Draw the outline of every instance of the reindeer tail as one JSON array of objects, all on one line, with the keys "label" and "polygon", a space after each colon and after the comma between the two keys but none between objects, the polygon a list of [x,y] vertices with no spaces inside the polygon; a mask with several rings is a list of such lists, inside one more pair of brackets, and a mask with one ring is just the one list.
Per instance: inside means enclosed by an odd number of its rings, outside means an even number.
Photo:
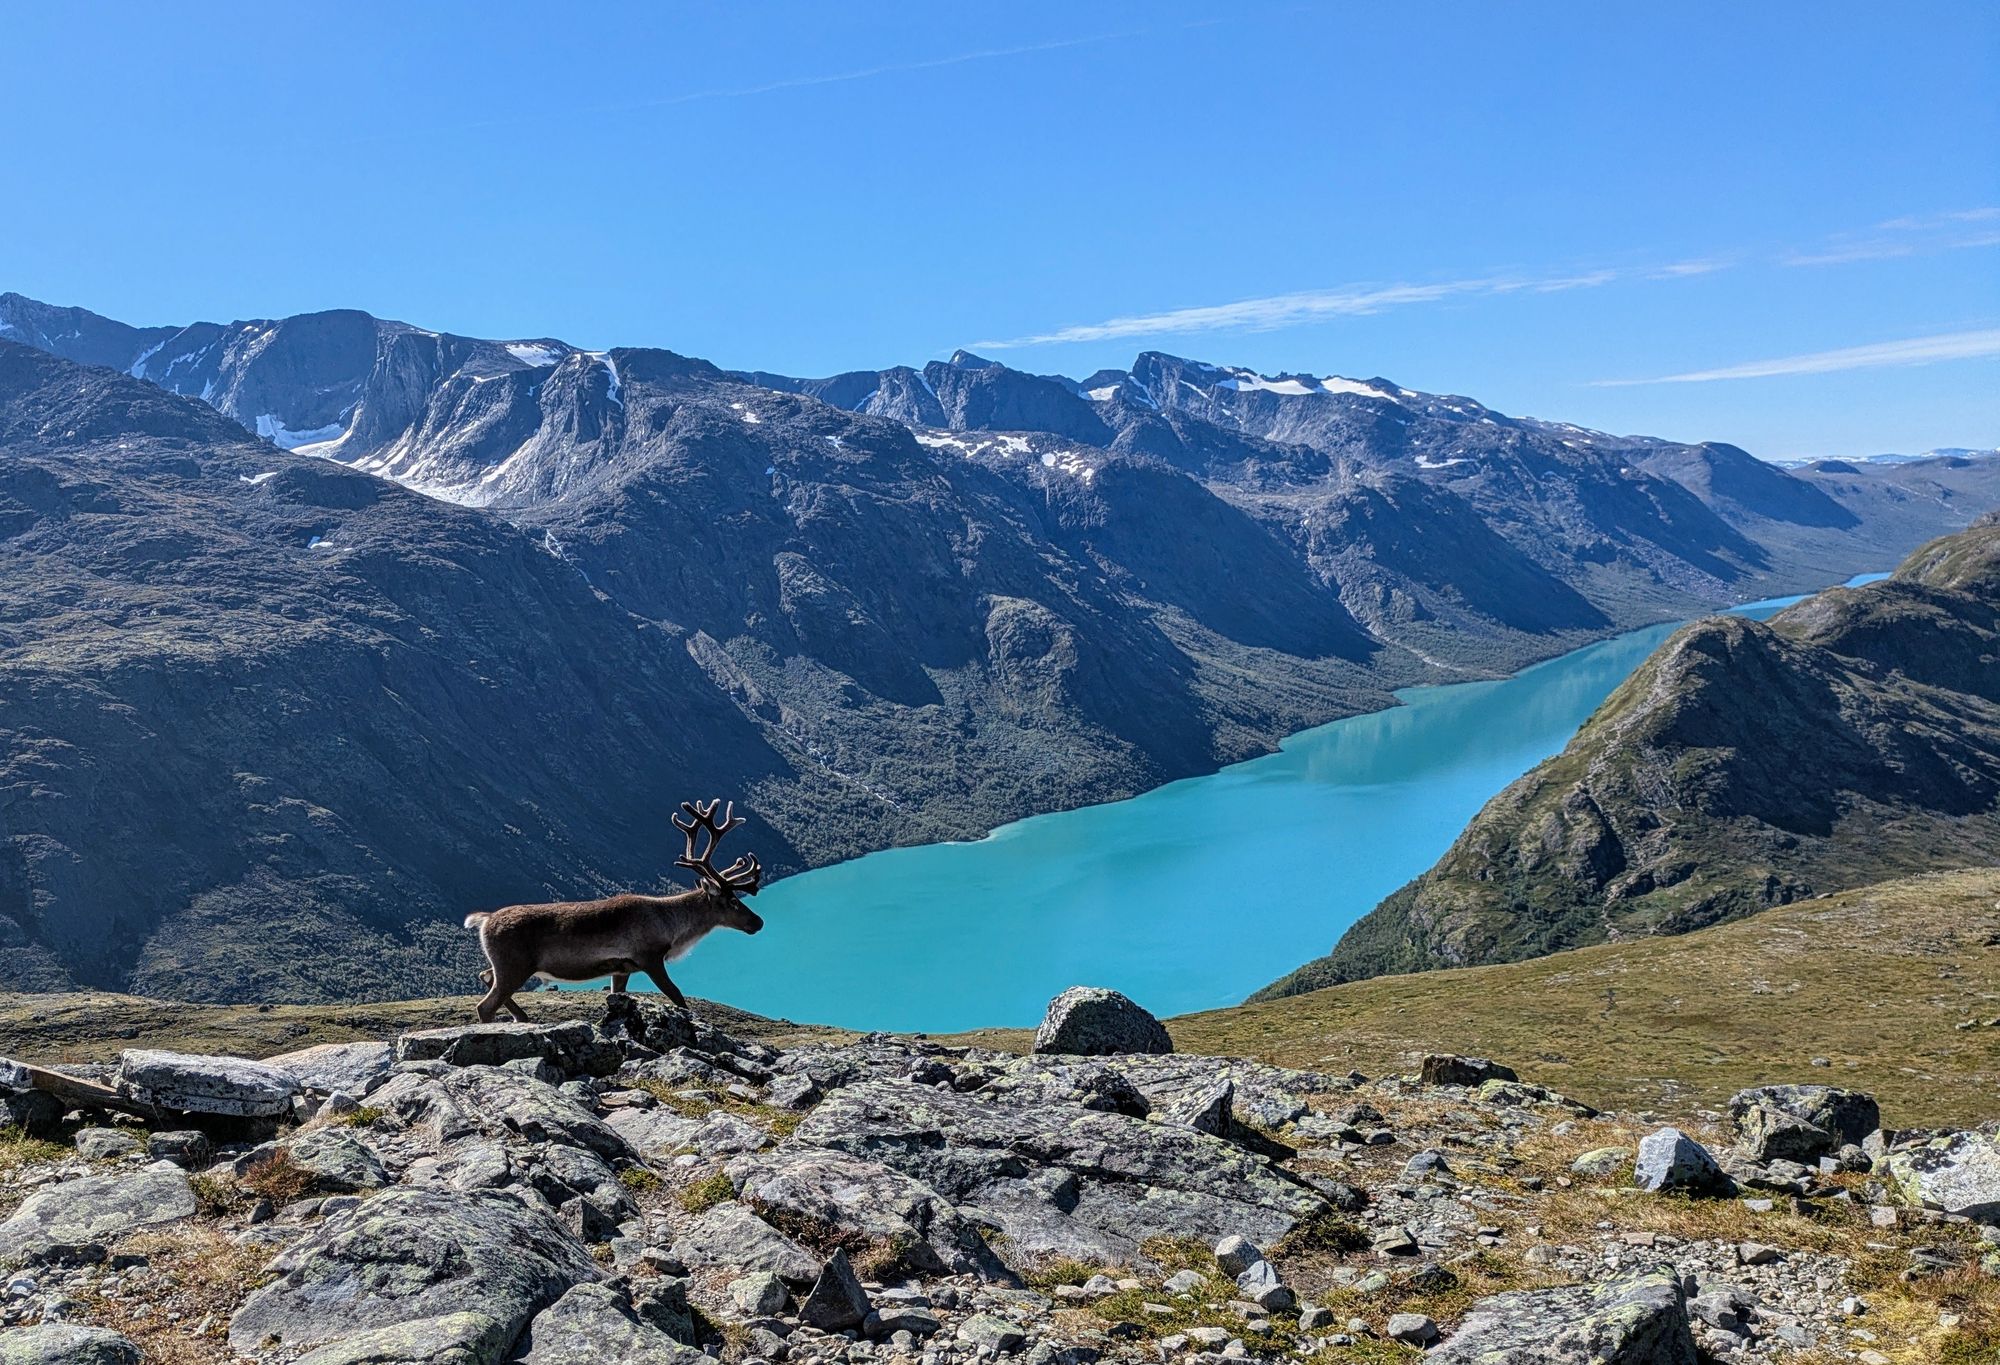
[{"label": "reindeer tail", "polygon": [[490,912],[476,912],[466,916],[462,923],[466,929],[481,929],[490,917]]}]

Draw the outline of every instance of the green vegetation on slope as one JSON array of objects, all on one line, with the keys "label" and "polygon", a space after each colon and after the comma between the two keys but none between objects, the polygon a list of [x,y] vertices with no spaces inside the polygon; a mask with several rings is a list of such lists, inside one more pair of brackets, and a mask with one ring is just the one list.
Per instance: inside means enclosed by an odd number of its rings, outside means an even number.
[{"label": "green vegetation on slope", "polygon": [[1699,620],[1676,634],[1603,704],[1566,749],[1490,800],[1434,868],[1395,893],[1348,931],[1332,952],[1252,997],[1265,999],[1382,974],[1516,960],[1624,936],[1683,932],[1826,892],[1917,872],[2000,862],[2000,526],[1983,525],[1920,548],[1889,582],[1823,593],[1763,624],[1729,616]]},{"label": "green vegetation on slope", "polygon": [[[1352,982],[1313,992],[1168,1020],[1177,1051],[1243,1056],[1294,1067],[1376,1075],[1412,1071],[1426,1052],[1457,1052],[1500,1059],[1533,1080],[1602,1107],[1680,1113],[1695,1105],[1717,1106],[1744,1086],[1812,1079],[1873,1092],[1899,1125],[1973,1124],[1992,1118],[1990,1097],[2000,1073],[2000,868],[1928,874],[1838,893],[1685,935],[1645,937],[1518,962]],[[995,1030],[959,1037],[991,1046],[1025,1048],[1030,1034]]]}]

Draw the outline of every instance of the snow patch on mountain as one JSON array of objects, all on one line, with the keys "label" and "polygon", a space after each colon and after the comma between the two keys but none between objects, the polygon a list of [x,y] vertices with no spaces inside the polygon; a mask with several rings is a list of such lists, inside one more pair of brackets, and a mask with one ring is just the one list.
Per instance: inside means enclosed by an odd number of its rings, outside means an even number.
[{"label": "snow patch on mountain", "polygon": [[297,450],[303,447],[332,442],[344,434],[344,428],[338,421],[319,428],[304,430],[289,430],[275,414],[266,413],[256,416],[255,429],[258,436],[285,450]]},{"label": "snow patch on mountain", "polygon": [[517,360],[532,368],[544,368],[558,364],[565,354],[563,350],[546,344],[526,343],[506,343],[503,348]]}]

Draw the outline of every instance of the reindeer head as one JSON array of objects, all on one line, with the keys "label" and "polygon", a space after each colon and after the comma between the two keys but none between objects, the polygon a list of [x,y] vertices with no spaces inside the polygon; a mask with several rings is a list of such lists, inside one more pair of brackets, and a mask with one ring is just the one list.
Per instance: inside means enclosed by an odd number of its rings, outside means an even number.
[{"label": "reindeer head", "polygon": [[[763,928],[763,920],[740,898],[757,893],[761,882],[761,866],[754,855],[744,854],[719,872],[712,864],[712,856],[722,836],[747,821],[733,815],[733,801],[724,807],[720,797],[706,802],[682,802],[681,813],[669,817],[686,837],[686,851],[675,863],[696,872],[699,888],[718,901],[719,923],[752,935]],[[697,851],[698,842],[705,833],[707,843]],[[718,806],[723,808],[719,820],[716,813]]]}]

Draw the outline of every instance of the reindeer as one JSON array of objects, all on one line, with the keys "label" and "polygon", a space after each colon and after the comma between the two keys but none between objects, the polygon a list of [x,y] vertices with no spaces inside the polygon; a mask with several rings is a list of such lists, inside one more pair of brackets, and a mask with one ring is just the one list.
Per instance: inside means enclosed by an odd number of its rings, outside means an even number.
[{"label": "reindeer", "polygon": [[[718,872],[710,861],[722,837],[747,821],[733,814],[733,801],[716,816],[720,798],[705,803],[685,802],[671,820],[686,836],[686,851],[675,863],[697,873],[696,889],[667,896],[623,894],[592,901],[521,905],[467,915],[463,926],[476,930],[491,970],[480,975],[489,988],[478,1006],[479,1021],[490,1024],[502,1006],[519,1021],[529,1021],[512,994],[535,975],[566,981],[586,981],[610,974],[613,992],[623,992],[631,975],[642,971],[675,1005],[686,1009],[686,999],[665,971],[665,963],[681,958],[712,930],[724,926],[755,935],[764,923],[740,898],[758,892],[762,869],[754,855],[745,854]],[[706,834],[706,846],[697,852],[698,838]]]}]

